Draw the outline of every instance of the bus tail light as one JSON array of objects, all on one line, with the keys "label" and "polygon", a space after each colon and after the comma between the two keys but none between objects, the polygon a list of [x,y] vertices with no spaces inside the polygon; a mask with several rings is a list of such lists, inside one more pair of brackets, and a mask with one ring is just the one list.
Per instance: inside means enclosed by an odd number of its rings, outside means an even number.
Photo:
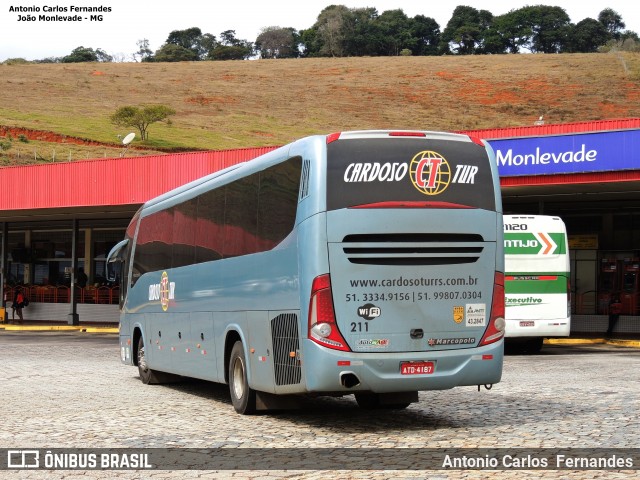
[{"label": "bus tail light", "polygon": [[505,321],[505,308],[504,285],[504,274],[500,272],[495,272],[494,282],[493,299],[491,309],[489,324],[480,342],[480,346],[487,345],[499,341],[504,335],[506,322]]},{"label": "bus tail light", "polygon": [[330,278],[329,273],[315,278],[312,285],[310,302],[309,306],[308,329],[308,338],[320,345],[330,348],[343,351],[350,351],[338,328],[335,317],[332,298]]},{"label": "bus tail light", "polygon": [[337,133],[333,133],[326,136],[326,143],[329,144],[339,139],[341,134],[341,132],[335,132]]},{"label": "bus tail light", "polygon": [[483,147],[485,147],[485,145],[481,139],[475,136],[469,135],[469,137],[472,142],[477,144]]},{"label": "bus tail light", "polygon": [[391,131],[393,132],[389,132],[389,136],[394,137],[426,137],[426,133],[417,131]]}]

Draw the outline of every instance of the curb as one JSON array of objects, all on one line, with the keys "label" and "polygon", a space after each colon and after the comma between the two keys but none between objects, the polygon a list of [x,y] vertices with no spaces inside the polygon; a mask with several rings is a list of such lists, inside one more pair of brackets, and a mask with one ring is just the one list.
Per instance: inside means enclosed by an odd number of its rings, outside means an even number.
[{"label": "curb", "polygon": [[544,340],[544,344],[557,345],[580,345],[603,344],[629,347],[640,348],[640,340],[629,340],[617,339],[595,338],[588,339],[572,338],[551,338]]},{"label": "curb", "polygon": [[11,331],[32,331],[36,332],[49,331],[75,331],[85,333],[98,333],[119,334],[119,327],[101,327],[81,326],[59,325],[22,325],[0,324],[0,330]]},{"label": "curb", "polygon": [[[17,325],[0,323],[0,330],[11,331],[32,331],[36,332],[49,331],[75,331],[83,333],[116,334],[120,333],[118,327],[100,327],[82,326],[60,325]],[[582,338],[550,338],[544,340],[544,344],[551,345],[588,345],[603,344],[620,346],[636,348],[640,348],[640,340],[632,340],[593,338],[588,339]]]}]

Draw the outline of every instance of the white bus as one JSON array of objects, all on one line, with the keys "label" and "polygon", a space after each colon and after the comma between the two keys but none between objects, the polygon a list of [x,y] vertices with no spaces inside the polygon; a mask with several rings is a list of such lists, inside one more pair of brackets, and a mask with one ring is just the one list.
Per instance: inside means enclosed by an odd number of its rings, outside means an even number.
[{"label": "white bus", "polygon": [[538,215],[532,216],[504,215],[505,287],[505,309],[506,325],[505,336],[507,344],[531,352],[537,352],[542,348],[544,337],[565,337],[570,335],[570,262],[566,227],[559,217]]}]

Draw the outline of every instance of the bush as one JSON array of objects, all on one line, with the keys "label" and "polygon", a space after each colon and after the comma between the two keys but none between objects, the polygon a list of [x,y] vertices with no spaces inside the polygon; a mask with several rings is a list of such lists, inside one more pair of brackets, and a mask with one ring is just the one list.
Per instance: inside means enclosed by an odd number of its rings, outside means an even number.
[{"label": "bush", "polygon": [[2,63],[6,65],[18,65],[32,63],[27,60],[23,58],[10,58],[8,59],[7,59],[3,62]]}]

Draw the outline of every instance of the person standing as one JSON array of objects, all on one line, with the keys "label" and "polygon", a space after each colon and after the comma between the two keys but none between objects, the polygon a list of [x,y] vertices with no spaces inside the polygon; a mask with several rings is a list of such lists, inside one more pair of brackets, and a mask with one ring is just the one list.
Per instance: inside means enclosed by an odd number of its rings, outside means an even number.
[{"label": "person standing", "polygon": [[80,288],[85,288],[86,286],[88,281],[88,277],[84,271],[84,270],[83,266],[78,269],[78,273],[77,284]]},{"label": "person standing", "polygon": [[17,312],[20,321],[23,321],[23,317],[22,310],[26,305],[28,301],[21,287],[17,285],[15,291],[12,308],[12,320],[15,320],[15,315]]}]

